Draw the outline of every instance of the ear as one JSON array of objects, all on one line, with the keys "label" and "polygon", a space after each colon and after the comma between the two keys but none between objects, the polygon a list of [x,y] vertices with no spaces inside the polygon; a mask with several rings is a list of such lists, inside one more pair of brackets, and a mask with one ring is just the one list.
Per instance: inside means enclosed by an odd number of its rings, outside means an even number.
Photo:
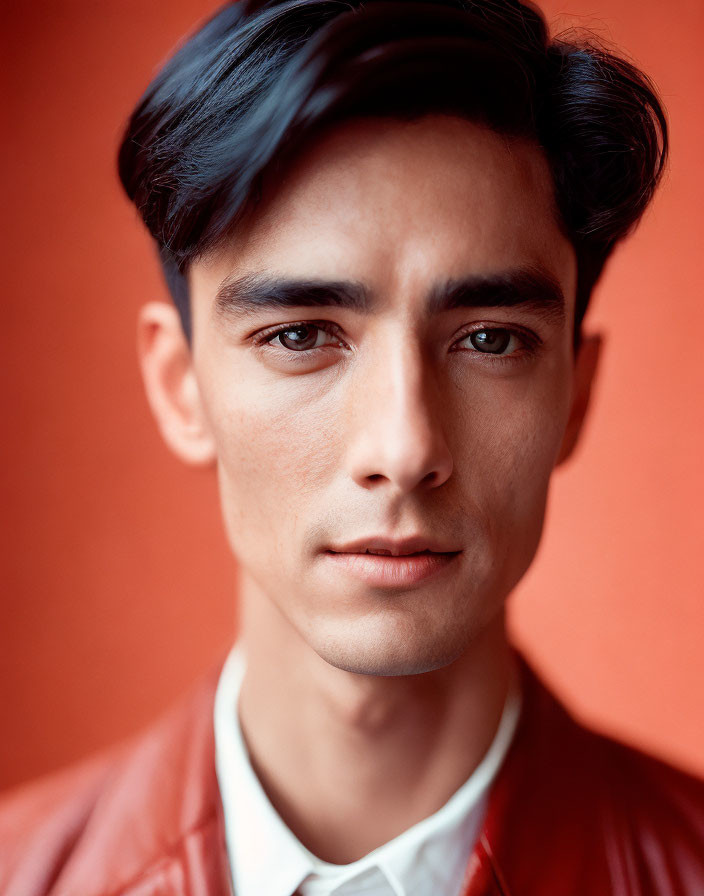
[{"label": "ear", "polygon": [[193,367],[192,354],[183,332],[178,312],[174,306],[161,302],[150,302],[141,309],[138,321],[137,345],[142,374],[149,403],[162,435],[170,449],[188,465],[209,466],[216,460],[215,443],[206,418],[198,384]]},{"label": "ear", "polygon": [[590,401],[591,393],[603,347],[603,338],[601,334],[594,334],[582,338],[574,362],[572,402],[570,412],[557,461],[557,465],[561,464],[571,456],[577,444],[582,431]]}]

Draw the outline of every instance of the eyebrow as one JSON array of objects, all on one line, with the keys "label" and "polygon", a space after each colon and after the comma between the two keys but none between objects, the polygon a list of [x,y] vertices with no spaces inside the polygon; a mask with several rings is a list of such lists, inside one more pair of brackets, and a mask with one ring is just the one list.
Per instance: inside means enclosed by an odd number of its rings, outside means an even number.
[{"label": "eyebrow", "polygon": [[[488,274],[476,274],[444,281],[433,286],[426,298],[426,309],[429,316],[461,308],[517,308],[563,322],[565,315],[565,298],[559,283],[551,273],[540,267],[532,266]],[[241,317],[253,313],[275,309],[289,309],[301,307],[338,307],[365,314],[373,313],[377,304],[374,296],[363,284],[353,281],[328,281],[316,279],[301,279],[258,274],[225,279],[216,294],[215,305],[217,313],[226,317]]]}]

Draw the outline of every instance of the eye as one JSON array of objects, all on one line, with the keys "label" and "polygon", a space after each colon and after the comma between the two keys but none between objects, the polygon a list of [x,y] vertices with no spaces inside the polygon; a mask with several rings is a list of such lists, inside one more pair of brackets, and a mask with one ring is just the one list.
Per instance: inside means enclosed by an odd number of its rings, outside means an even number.
[{"label": "eye", "polygon": [[320,325],[312,323],[296,323],[287,326],[265,336],[261,341],[278,348],[283,348],[289,351],[301,353],[328,345],[340,344],[340,340],[331,332]]},{"label": "eye", "polygon": [[466,336],[474,350],[483,354],[500,355],[507,355],[515,353],[523,343],[519,336],[511,329],[488,327],[473,331]]}]

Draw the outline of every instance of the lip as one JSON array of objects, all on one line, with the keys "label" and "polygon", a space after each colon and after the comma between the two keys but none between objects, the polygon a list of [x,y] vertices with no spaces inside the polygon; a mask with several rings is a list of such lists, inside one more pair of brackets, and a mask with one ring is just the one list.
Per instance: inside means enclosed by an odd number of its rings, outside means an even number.
[{"label": "lip", "polygon": [[[339,573],[351,575],[368,586],[378,588],[403,588],[418,584],[438,575],[452,567],[461,551],[446,551],[442,552],[429,550],[404,556],[366,554],[362,552],[345,552],[329,550],[322,555]],[[374,547],[370,543],[365,547]]]},{"label": "lip", "polygon": [[457,553],[458,549],[451,545],[441,542],[431,536],[417,534],[405,538],[397,539],[380,535],[373,535],[361,538],[343,545],[329,545],[327,550],[335,553],[348,554],[364,554],[367,549],[388,551],[395,556],[412,554],[424,551],[430,551],[436,553]]}]

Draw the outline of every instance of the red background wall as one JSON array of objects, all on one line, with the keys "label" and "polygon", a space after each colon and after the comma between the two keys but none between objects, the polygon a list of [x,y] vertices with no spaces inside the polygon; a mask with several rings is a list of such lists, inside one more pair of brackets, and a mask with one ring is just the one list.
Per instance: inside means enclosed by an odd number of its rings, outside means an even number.
[{"label": "red background wall", "polygon": [[[113,161],[121,125],[155,68],[183,33],[216,6],[208,0],[36,0],[5,6],[1,55],[9,88],[2,116],[2,355],[5,368],[2,395],[2,600],[0,610],[0,788],[57,767],[142,726],[226,649],[235,624],[234,570],[221,530],[213,476],[183,470],[160,443],[143,398],[133,346],[136,308],[144,301],[164,294],[151,248],[117,186]],[[614,259],[596,297],[590,321],[607,331],[607,351],[586,438],[575,462],[555,477],[547,530],[538,560],[510,605],[514,637],[571,707],[592,723],[704,775],[704,544],[701,519],[704,480],[702,242],[704,120],[701,115],[703,7],[700,0],[549,0],[543,6],[550,18],[566,12],[623,47],[656,79],[670,112],[673,160],[664,187],[637,233]]]}]

